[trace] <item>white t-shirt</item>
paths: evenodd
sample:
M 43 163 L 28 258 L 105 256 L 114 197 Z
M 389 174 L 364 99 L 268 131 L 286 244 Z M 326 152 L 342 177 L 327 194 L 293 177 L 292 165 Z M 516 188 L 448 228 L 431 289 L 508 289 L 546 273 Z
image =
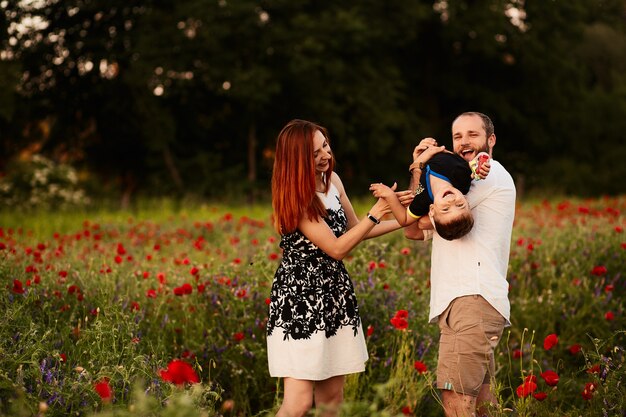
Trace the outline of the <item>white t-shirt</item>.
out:
M 510 175 L 500 163 L 492 159 L 490 172 L 485 180 L 474 181 L 466 197 L 472 209 L 474 225 L 471 231 L 464 237 L 451 241 L 446 240 L 434 233 L 431 258 L 431 289 L 429 322 L 434 323 L 452 300 L 460 296 L 478 294 L 487 300 L 506 320 L 510 326 L 510 304 L 508 298 L 509 285 L 506 278 L 510 251 L 512 227 L 514 219 L 516 192 L 514 183 Z

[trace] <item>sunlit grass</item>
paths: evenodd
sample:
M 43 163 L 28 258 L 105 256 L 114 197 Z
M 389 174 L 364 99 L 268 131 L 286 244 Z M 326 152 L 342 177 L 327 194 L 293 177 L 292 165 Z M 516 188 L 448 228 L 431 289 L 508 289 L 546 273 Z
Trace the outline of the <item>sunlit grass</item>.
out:
M 83 415 L 97 412 L 131 416 L 139 410 L 152 410 L 150 415 L 264 415 L 276 409 L 281 397 L 281 385 L 268 376 L 265 346 L 266 299 L 280 256 L 279 239 L 270 224 L 270 205 L 186 204 L 165 200 L 140 202 L 129 210 L 117 210 L 106 207 L 54 212 L 0 212 L 0 278 L 3 284 L 0 306 L 6 317 L 0 327 L 0 415 L 34 415 L 43 407 L 48 416 Z M 626 242 L 626 197 L 588 200 L 531 201 L 518 206 L 514 230 L 509 273 L 512 322 L 498 348 L 496 388 L 502 405 L 493 411 L 493 416 L 576 416 L 619 415 L 625 408 L 625 348 Z M 355 284 L 370 355 L 366 373 L 348 377 L 344 415 L 441 415 L 437 390 L 433 388 L 437 346 L 437 327 L 427 324 L 429 293 L 429 243 L 408 241 L 399 233 L 364 242 L 345 262 Z M 179 357 L 191 364 L 202 381 L 194 388 L 178 388 L 161 379 L 159 371 Z M 389 322 L 398 310 L 408 310 L 408 330 L 397 330 Z M 110 403 L 102 400 L 93 387 L 104 378 L 114 393 Z M 527 397 L 518 396 L 519 387 L 532 376 L 537 388 Z M 556 386 L 548 386 L 540 374 L 550 369 L 561 377 Z M 550 333 L 558 337 L 558 345 L 544 350 L 543 341 Z M 366 213 L 370 200 L 356 200 L 355 205 L 359 214 Z M 582 398 L 587 384 L 594 384 L 591 397 Z M 429 371 L 422 373 L 414 366 L 417 360 Z M 541 402 L 532 395 L 540 392 L 547 394 Z

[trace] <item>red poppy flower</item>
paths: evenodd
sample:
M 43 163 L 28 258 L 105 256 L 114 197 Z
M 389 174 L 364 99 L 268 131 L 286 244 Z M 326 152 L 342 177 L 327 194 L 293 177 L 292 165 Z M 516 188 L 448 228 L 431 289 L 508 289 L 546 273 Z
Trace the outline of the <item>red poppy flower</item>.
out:
M 191 268 L 190 273 L 190 274 L 194 276 L 198 274 L 199 273 L 199 269 L 195 266 Z
M 65 363 L 67 362 L 67 358 L 66 354 L 62 353 L 59 354 L 59 355 L 61 362 Z
M 607 284 L 604 288 L 604 292 L 608 294 L 609 293 L 611 293 L 614 289 L 614 285 L 612 284 Z
M 411 415 L 412 411 L 410 407 L 408 406 L 404 406 L 402 409 L 402 413 L 405 415 Z
M 17 294 L 23 294 L 25 291 L 23 287 L 23 285 L 21 281 L 17 279 L 14 279 L 13 284 L 12 292 L 13 292 Z
M 518 349 L 515 349 L 513 352 L 513 357 L 514 359 L 518 359 L 522 357 L 523 355 L 523 354 L 522 350 Z
M 406 247 L 403 247 L 401 250 L 401 254 L 404 255 L 409 255 L 411 251 L 410 252 L 410 248 Z
M 419 361 L 415 361 L 414 363 L 414 367 L 418 372 L 419 374 L 423 374 L 429 371 L 427 367 L 423 362 Z
M 157 297 L 157 293 L 155 289 L 149 289 L 148 291 L 147 289 L 146 296 L 149 298 L 155 298 Z
M 266 298 L 265 300 L 265 304 L 269 306 L 271 302 L 271 299 L 270 298 Z
M 186 383 L 198 383 L 200 380 L 193 368 L 188 363 L 181 360 L 175 359 L 170 362 L 166 370 L 160 370 L 159 372 L 162 379 L 177 385 L 182 385 Z
M 575 344 L 571 346 L 570 345 L 569 350 L 572 355 L 576 355 L 577 354 L 581 351 L 582 347 L 580 344 Z
M 590 374 L 596 374 L 600 373 L 600 365 L 598 364 L 596 364 L 588 368 L 586 372 Z
M 406 319 L 399 317 L 396 316 L 391 319 L 390 322 L 396 329 L 403 330 L 408 328 L 408 323 Z
M 268 258 L 271 260 L 277 260 L 278 258 L 278 254 L 273 252 L 269 254 Z
M 548 370 L 540 374 L 540 375 L 545 381 L 547 385 L 551 386 L 555 386 L 558 384 L 559 380 L 559 375 L 555 372 L 551 370 Z
M 587 382 L 589 383 L 586 383 L 584 388 L 581 394 L 584 400 L 589 400 L 592 398 L 595 391 L 596 387 L 595 383 L 591 382 Z
M 408 311 L 406 310 L 398 310 L 395 315 L 396 318 L 403 318 L 408 319 Z
M 605 313 L 605 316 L 604 316 L 607 321 L 611 321 L 614 320 L 614 313 L 611 311 L 609 311 Z
M 238 332 L 233 335 L 233 339 L 237 342 L 238 342 L 242 341 L 245 337 L 244 333 L 240 332 Z
M 614 230 L 615 230 L 616 233 L 622 233 L 624 231 L 623 227 L 619 226 L 615 226 Z
M 544 392 L 538 392 L 533 394 L 533 397 L 539 401 L 542 401 L 546 399 L 547 398 L 547 394 Z
M 533 393 L 537 389 L 536 378 L 534 375 L 530 375 L 525 378 L 523 383 L 516 389 L 516 393 L 518 397 L 524 398 Z
M 598 265 L 600 266 L 596 266 L 592 269 L 591 274 L 595 276 L 603 276 L 607 274 L 607 272 L 608 272 L 606 267 L 602 265 Z
M 98 395 L 99 395 L 103 402 L 109 402 L 112 398 L 113 392 L 110 386 L 107 378 L 103 378 L 94 384 L 94 388 Z
M 370 337 L 374 332 L 374 327 L 372 325 L 368 325 L 367 330 L 367 337 Z
M 558 344 L 558 336 L 555 334 L 550 334 L 544 339 L 544 343 L 543 345 L 545 350 L 549 350 L 551 349 Z
M 117 254 L 120 255 L 125 255 L 127 253 L 125 248 L 124 247 L 122 243 L 118 243 L 117 246 Z

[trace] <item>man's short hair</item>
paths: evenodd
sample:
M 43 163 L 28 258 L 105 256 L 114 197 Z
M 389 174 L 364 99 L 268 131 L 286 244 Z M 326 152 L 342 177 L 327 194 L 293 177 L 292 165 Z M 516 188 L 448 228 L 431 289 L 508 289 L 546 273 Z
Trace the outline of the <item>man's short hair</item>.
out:
M 493 133 L 494 135 L 495 131 L 494 125 L 491 119 L 486 115 L 482 113 L 478 112 L 465 112 L 461 114 L 456 118 L 463 116 L 477 116 L 481 118 L 486 133 L 486 137 L 489 138 Z
M 436 217 L 433 218 L 435 229 L 441 237 L 447 240 L 454 240 L 462 237 L 469 233 L 473 226 L 474 220 L 470 210 L 468 213 L 463 214 L 452 220 L 446 223 L 442 223 L 437 221 Z

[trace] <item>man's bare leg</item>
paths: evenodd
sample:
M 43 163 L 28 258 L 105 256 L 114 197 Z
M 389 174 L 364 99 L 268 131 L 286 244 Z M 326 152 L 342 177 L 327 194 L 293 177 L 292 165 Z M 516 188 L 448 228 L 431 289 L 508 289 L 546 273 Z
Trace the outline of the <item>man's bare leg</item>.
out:
M 477 412 L 478 417 L 490 417 L 489 409 L 490 405 L 497 405 L 497 399 L 491 390 L 490 384 L 483 384 L 479 392 L 476 402 Z
M 445 415 L 447 417 L 476 417 L 476 397 L 462 394 L 449 390 L 442 390 L 442 398 Z

